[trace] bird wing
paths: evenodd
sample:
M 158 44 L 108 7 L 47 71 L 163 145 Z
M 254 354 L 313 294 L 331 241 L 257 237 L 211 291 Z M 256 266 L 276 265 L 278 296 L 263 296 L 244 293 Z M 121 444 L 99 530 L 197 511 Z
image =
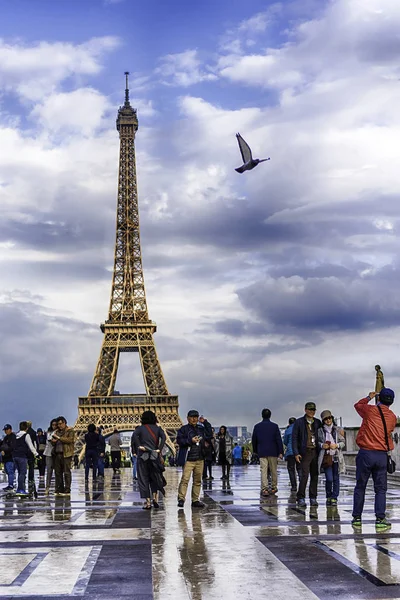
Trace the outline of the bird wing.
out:
M 250 148 L 246 141 L 245 141 L 239 133 L 237 133 L 236 136 L 239 146 L 242 157 L 244 163 L 246 163 L 251 160 L 252 160 L 252 153 Z

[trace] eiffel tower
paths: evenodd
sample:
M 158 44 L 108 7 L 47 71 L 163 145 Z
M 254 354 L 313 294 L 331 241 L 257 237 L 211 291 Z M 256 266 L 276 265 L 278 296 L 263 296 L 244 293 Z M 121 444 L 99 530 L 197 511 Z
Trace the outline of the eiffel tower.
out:
M 182 423 L 178 413 L 178 397 L 169 394 L 156 350 L 153 335 L 156 331 L 156 324 L 148 318 L 141 252 L 135 153 L 135 135 L 138 129 L 137 111 L 131 107 L 129 98 L 128 71 L 126 74 L 125 104 L 118 110 L 116 125 L 120 138 L 120 147 L 114 268 L 108 318 L 100 327 L 104 337 L 99 358 L 88 396 L 78 398 L 78 417 L 74 427 L 77 437 L 76 453 L 83 447 L 83 435 L 87 430 L 87 425 L 93 423 L 103 427 L 103 433 L 106 437 L 116 428 L 120 431 L 132 431 L 140 422 L 140 415 L 145 410 L 152 410 L 156 413 L 159 423 L 167 433 L 167 441 L 171 446 Z M 145 394 L 119 394 L 115 389 L 120 352 L 138 352 L 145 386 Z

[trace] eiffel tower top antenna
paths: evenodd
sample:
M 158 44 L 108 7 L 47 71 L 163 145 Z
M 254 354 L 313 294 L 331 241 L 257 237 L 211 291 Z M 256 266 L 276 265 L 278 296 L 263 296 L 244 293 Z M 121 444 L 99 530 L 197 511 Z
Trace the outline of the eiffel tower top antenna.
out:
M 131 74 L 127 71 L 128 72 L 125 72 L 126 83 L 125 94 L 125 106 L 130 106 L 129 95 L 129 74 Z

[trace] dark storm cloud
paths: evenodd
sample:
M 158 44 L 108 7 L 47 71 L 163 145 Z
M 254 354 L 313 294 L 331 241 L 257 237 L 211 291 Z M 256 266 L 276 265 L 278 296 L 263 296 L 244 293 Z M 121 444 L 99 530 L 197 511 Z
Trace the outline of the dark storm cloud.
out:
M 239 352 L 249 356 L 264 355 L 274 353 L 280 353 L 310 346 L 311 344 L 315 345 L 321 342 L 323 338 L 316 332 L 312 332 L 307 335 L 307 340 L 300 341 L 296 338 L 290 341 L 290 327 L 275 326 L 275 324 L 268 322 L 243 321 L 239 319 L 223 319 L 210 324 L 206 324 L 197 332 L 204 333 L 211 331 L 239 340 L 244 337 L 255 338 L 264 338 L 268 339 L 268 335 L 284 331 L 288 335 L 282 343 L 270 342 L 264 345 L 252 345 L 246 344 L 245 350 L 242 346 L 234 347 L 230 347 L 229 353 Z
M 0 329 L 8 344 L 0 347 L 0 370 L 3 379 L 8 379 L 9 373 L 5 367 L 13 366 L 13 372 L 21 372 L 33 365 L 35 370 L 43 372 L 56 371 L 61 368 L 65 357 L 65 350 L 64 346 L 67 341 L 76 343 L 80 337 L 92 337 L 98 331 L 96 326 L 73 319 L 52 314 L 48 309 L 33 302 L 14 301 L 0 304 Z
M 332 277 L 324 279 L 309 279 L 304 281 L 299 278 L 272 280 L 256 283 L 238 291 L 239 298 L 246 309 L 251 309 L 258 317 L 272 325 L 277 331 L 287 329 L 327 331 L 338 330 L 361 330 L 369 328 L 387 327 L 400 324 L 400 300 L 397 287 L 393 285 L 381 286 L 374 280 L 341 280 Z
M 268 333 L 268 328 L 264 323 L 248 322 L 242 321 L 238 319 L 223 319 L 225 320 L 216 321 L 213 326 L 215 332 L 238 338 L 248 335 L 255 336 L 262 336 Z
M 257 195 L 251 201 L 238 199 L 232 204 L 222 198 L 205 210 L 194 206 L 192 212 L 188 209 L 175 215 L 173 219 L 153 220 L 146 213 L 143 219 L 143 238 L 147 240 L 163 240 L 167 243 L 187 243 L 212 246 L 224 249 L 251 250 L 267 247 L 283 249 L 276 245 L 282 243 L 303 246 L 344 247 L 348 237 L 359 235 L 372 235 L 378 233 L 390 236 L 394 232 L 378 230 L 374 223 L 375 219 L 390 218 L 396 222 L 400 215 L 400 201 L 397 197 L 379 196 L 356 199 L 349 198 L 343 207 L 339 207 L 333 203 L 306 207 L 304 212 L 294 213 L 290 219 L 282 220 L 272 218 L 274 214 L 267 200 Z
M 77 320 L 50 314 L 39 303 L 15 301 L 0 305 L 0 330 L 6 343 L 0 346 L 0 377 L 2 393 L 2 418 L 16 426 L 20 420 L 32 417 L 36 425 L 46 426 L 51 417 L 63 413 L 71 422 L 75 420 L 77 411 L 77 397 L 87 393 L 93 373 L 83 366 L 86 353 L 82 352 L 82 363 L 78 357 L 84 344 L 97 349 L 98 339 L 97 327 Z
M 80 248 L 82 249 L 98 245 L 104 236 L 104 227 L 99 223 L 86 221 L 86 223 L 78 218 L 64 223 L 60 214 L 53 213 L 49 213 L 45 216 L 42 214 L 34 213 L 28 216 L 32 219 L 32 222 L 24 222 L 13 220 L 3 221 L 0 227 L 0 241 L 13 242 L 22 248 L 26 248 L 44 250 L 52 250 L 62 252 L 67 249 Z
M 103 280 L 111 282 L 111 274 L 104 266 L 95 264 L 96 260 L 89 262 L 81 263 L 78 255 L 75 262 L 43 261 L 28 262 L 18 261 L 13 261 L 12 264 L 13 277 L 19 277 L 26 283 L 33 280 L 40 281 L 42 286 L 44 284 L 54 285 L 55 282 L 67 285 L 71 285 L 71 281 L 99 281 Z M 0 263 L 0 276 L 3 272 L 10 279 L 9 273 L 10 265 Z
M 366 263 L 358 263 L 357 268 L 351 269 L 347 268 L 341 265 L 337 265 L 329 263 L 324 263 L 314 266 L 308 266 L 305 262 L 296 264 L 294 259 L 297 255 L 293 255 L 291 264 L 271 265 L 268 271 L 273 278 L 284 277 L 298 276 L 304 279 L 328 277 L 334 277 L 339 279 L 352 277 L 357 275 L 360 269 L 364 269 L 371 266 Z
M 35 377 L 31 375 L 12 379 L 2 383 L 2 417 L 4 422 L 10 422 L 16 430 L 21 420 L 32 420 L 34 428 L 40 427 L 47 428 L 51 419 L 60 415 L 64 415 L 69 424 L 73 425 L 77 417 L 78 396 L 86 396 L 90 383 L 89 374 L 75 373 L 49 373 L 45 376 Z

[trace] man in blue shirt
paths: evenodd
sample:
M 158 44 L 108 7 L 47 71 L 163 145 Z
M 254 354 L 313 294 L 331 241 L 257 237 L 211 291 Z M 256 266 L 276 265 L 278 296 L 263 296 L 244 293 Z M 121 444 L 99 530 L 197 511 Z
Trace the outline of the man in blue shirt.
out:
M 238 465 L 236 466 L 242 465 L 242 449 L 236 442 L 235 444 L 232 453 L 234 461 L 234 465 Z

